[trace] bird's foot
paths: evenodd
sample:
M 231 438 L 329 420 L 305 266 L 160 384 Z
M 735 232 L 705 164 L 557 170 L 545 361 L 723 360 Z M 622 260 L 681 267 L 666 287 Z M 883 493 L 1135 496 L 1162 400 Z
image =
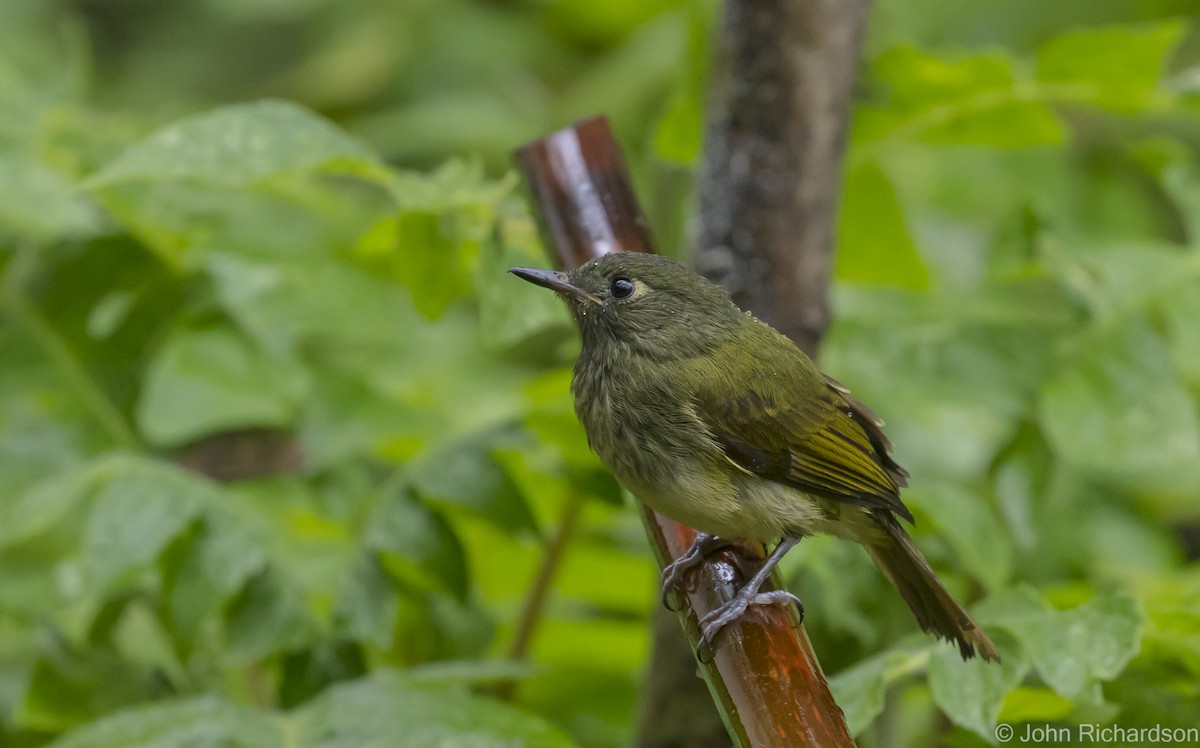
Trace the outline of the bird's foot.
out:
M 701 566 L 708 555 L 732 544 L 728 540 L 706 533 L 698 533 L 691 547 L 664 568 L 662 578 L 662 595 L 663 605 L 669 610 L 679 610 L 671 606 L 671 593 L 683 593 L 692 589 L 692 574 Z
M 701 634 L 699 650 L 715 651 L 715 642 L 724 628 L 742 616 L 751 605 L 767 605 L 795 603 L 802 624 L 804 616 L 804 608 L 801 600 L 794 594 L 785 590 L 775 590 L 764 592 L 759 592 L 747 585 L 733 598 L 726 603 L 708 613 L 699 623 Z

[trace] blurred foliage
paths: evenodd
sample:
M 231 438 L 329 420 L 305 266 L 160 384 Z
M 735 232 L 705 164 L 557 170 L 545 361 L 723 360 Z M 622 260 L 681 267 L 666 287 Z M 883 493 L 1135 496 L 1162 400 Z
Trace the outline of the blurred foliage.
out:
M 665 247 L 683 248 L 699 137 L 714 2 L 207 0 L 6 0 L 0 10 L 0 741 L 13 746 L 356 745 L 619 745 L 631 741 L 656 575 L 635 515 L 585 446 L 566 391 L 576 342 L 565 314 L 550 295 L 502 275 L 509 265 L 547 263 L 505 161 L 512 146 L 596 111 L 611 116 Z M 982 745 L 995 722 L 1193 726 L 1200 687 L 1200 31 L 1185 0 L 952 3 L 879 1 L 874 7 L 849 151 L 832 330 L 822 364 L 889 420 L 899 459 L 911 470 L 915 534 L 943 578 L 991 630 L 1006 657 L 1002 667 L 960 662 L 953 649 L 919 635 L 908 611 L 859 549 L 821 537 L 807 540 L 785 560 L 827 671 L 861 745 Z M 553 538 L 565 549 L 544 610 L 526 605 Z M 527 665 L 508 661 L 518 629 L 535 624 Z M 495 698 L 495 685 L 516 683 L 514 703 Z

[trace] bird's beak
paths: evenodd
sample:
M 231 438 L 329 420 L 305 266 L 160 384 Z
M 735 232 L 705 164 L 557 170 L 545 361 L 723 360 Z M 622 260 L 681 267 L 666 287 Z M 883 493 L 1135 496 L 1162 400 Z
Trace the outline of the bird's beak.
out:
M 550 289 L 563 296 L 587 300 L 597 304 L 603 304 L 602 300 L 589 292 L 572 284 L 567 273 L 542 269 L 517 267 L 509 269 L 509 272 L 531 283 Z

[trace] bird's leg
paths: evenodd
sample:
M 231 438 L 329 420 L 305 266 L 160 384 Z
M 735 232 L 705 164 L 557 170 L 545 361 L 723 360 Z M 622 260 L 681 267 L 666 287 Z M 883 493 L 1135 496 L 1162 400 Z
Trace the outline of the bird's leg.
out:
M 717 637 L 724 627 L 740 617 L 750 605 L 762 605 L 791 602 L 797 605 L 802 622 L 804 613 L 803 605 L 799 598 L 785 590 L 776 590 L 765 592 L 758 592 L 762 585 L 770 575 L 780 559 L 799 542 L 799 537 L 785 537 L 775 548 L 759 570 L 737 593 L 731 600 L 708 613 L 699 623 L 701 634 L 700 648 L 712 648 Z
M 690 588 L 690 576 L 711 553 L 731 545 L 731 541 L 708 533 L 698 532 L 690 548 L 665 567 L 662 576 L 662 597 L 664 606 L 669 610 L 677 610 L 670 605 L 670 596 L 673 591 L 681 594 Z

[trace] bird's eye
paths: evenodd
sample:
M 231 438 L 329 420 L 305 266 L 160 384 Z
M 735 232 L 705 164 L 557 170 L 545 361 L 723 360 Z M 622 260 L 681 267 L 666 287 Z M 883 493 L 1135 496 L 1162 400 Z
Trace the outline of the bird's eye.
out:
M 635 289 L 635 283 L 629 279 L 624 277 L 618 277 L 612 281 L 610 290 L 613 297 L 620 299 L 625 298 L 631 295 Z

